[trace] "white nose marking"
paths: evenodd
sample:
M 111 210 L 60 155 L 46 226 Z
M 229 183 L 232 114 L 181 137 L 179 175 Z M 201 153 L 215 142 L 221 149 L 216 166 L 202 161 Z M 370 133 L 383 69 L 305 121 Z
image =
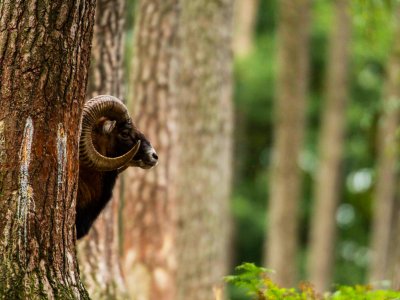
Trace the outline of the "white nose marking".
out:
M 148 152 L 147 150 L 147 155 L 150 162 L 155 165 L 158 163 L 158 156 L 154 149 L 155 148 L 151 148 Z

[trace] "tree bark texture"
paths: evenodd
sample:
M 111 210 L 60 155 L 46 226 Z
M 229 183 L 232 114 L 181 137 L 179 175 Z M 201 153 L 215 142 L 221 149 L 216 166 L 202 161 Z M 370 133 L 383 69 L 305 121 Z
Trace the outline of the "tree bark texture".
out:
M 128 285 L 136 289 L 131 293 L 139 299 L 213 299 L 212 286 L 219 283 L 227 268 L 227 246 L 229 226 L 228 207 L 230 184 L 232 114 L 231 103 L 231 39 L 232 1 L 140 1 L 138 12 L 135 41 L 135 68 L 134 84 L 135 116 L 139 127 L 145 128 L 160 157 L 160 164 L 152 171 L 130 170 L 126 183 L 124 216 L 125 220 L 124 264 L 127 273 Z
M 227 272 L 229 256 L 230 225 L 229 204 L 231 186 L 232 146 L 232 64 L 233 0 L 183 0 L 182 4 L 179 31 L 180 66 L 178 84 L 180 110 L 179 114 L 180 122 L 179 156 L 178 199 L 176 207 L 178 220 L 177 227 L 177 255 L 178 259 L 177 276 L 177 300 L 189 299 L 194 300 L 213 299 L 212 287 L 220 283 L 222 278 Z
M 389 253 L 390 244 L 393 243 L 391 233 L 395 195 L 396 197 L 397 173 L 396 165 L 399 157 L 398 146 L 398 136 L 397 132 L 399 124 L 400 110 L 400 42 L 397 40 L 400 35 L 400 7 L 398 7 L 396 13 L 396 29 L 393 48 L 387 67 L 387 76 L 385 87 L 382 112 L 379 124 L 378 141 L 377 175 L 374 202 L 371 244 L 372 253 L 369 280 L 372 284 L 390 278 L 389 272 L 391 267 L 389 264 L 390 260 Z M 396 215 L 395 220 L 399 217 Z
M 75 248 L 75 202 L 78 180 L 78 145 L 81 110 L 84 101 L 91 42 L 95 1 L 0 1 L 0 202 L 0 298 L 8 299 L 88 299 L 88 295 L 80 281 Z
M 113 198 L 102 212 L 89 233 L 79 244 L 78 255 L 82 272 L 82 277 L 89 294 L 95 299 L 122 299 L 127 298 L 126 289 L 120 265 L 118 224 L 119 204 L 119 183 L 114 189 Z M 103 94 L 108 94 L 123 99 L 123 83 L 124 79 L 123 72 L 123 62 L 125 22 L 125 0 L 97 0 L 96 12 L 88 87 L 87 99 Z
M 344 135 L 346 120 L 346 104 L 348 100 L 348 81 L 351 31 L 350 0 L 336 0 L 334 4 L 335 17 L 330 40 L 330 48 L 328 60 L 328 70 L 326 86 L 326 101 L 323 113 L 322 124 L 319 141 L 319 165 L 317 171 L 314 193 L 315 199 L 315 205 L 311 222 L 311 239 L 308 265 L 310 281 L 315 285 L 316 290 L 322 292 L 327 290 L 331 282 L 334 253 L 334 245 L 336 233 L 335 215 L 340 194 L 340 175 L 344 142 Z
M 175 242 L 175 224 L 173 214 L 176 200 L 175 193 L 175 172 L 179 155 L 177 151 L 177 101 L 175 93 L 176 71 L 176 45 L 178 13 L 178 0 L 142 0 L 137 2 L 137 13 L 135 21 L 133 87 L 133 95 L 134 103 L 131 114 L 138 127 L 142 128 L 156 150 L 160 159 L 158 166 L 152 170 L 128 169 L 125 175 L 125 190 L 124 205 L 122 209 L 124 221 L 123 266 L 130 295 L 139 300 L 156 299 L 175 300 L 175 283 L 174 279 L 176 267 Z
M 308 57 L 310 10 L 311 2 L 307 0 L 281 0 L 279 4 L 278 51 L 278 67 L 276 112 L 277 118 L 275 122 L 275 143 L 273 153 L 270 186 L 269 219 L 268 236 L 266 248 L 267 267 L 276 271 L 276 275 L 273 276 L 277 283 L 286 286 L 291 286 L 296 279 L 297 261 L 298 211 L 300 202 L 302 198 L 301 187 L 301 175 L 298 162 L 303 143 L 305 120 L 305 113 L 307 94 L 309 61 Z
M 236 56 L 241 57 L 245 56 L 249 54 L 253 48 L 254 42 L 255 28 L 257 19 L 257 15 L 259 4 L 259 0 L 237 0 L 235 3 L 235 32 L 233 42 L 234 51 Z

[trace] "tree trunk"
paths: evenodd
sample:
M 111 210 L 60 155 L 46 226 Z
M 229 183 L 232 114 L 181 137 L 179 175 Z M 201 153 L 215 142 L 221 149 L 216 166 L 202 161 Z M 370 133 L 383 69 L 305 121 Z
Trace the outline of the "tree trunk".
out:
M 102 212 L 86 238 L 79 243 L 79 259 L 82 271 L 82 278 L 91 296 L 95 299 L 120 299 L 127 298 L 126 289 L 120 266 L 118 225 L 119 201 L 119 183 L 114 190 L 113 198 Z M 88 88 L 88 99 L 100 94 L 109 94 L 123 99 L 123 65 L 125 0 L 97 0 L 96 13 Z
M 227 271 L 229 255 L 228 248 L 231 220 L 229 214 L 229 205 L 231 185 L 232 149 L 232 51 L 231 47 L 232 35 L 233 1 L 225 0 L 183 0 L 180 21 L 180 66 L 178 87 L 180 108 L 180 131 L 179 148 L 180 161 L 179 165 L 177 215 L 178 219 L 177 238 L 177 254 L 178 258 L 177 279 L 178 294 L 175 300 L 189 299 L 194 300 L 213 299 L 212 287 L 218 284 Z
M 160 158 L 160 163 L 153 171 L 131 170 L 127 179 L 126 200 L 124 214 L 126 219 L 124 256 L 129 283 L 135 290 L 131 293 L 139 299 L 212 299 L 212 286 L 219 283 L 227 268 L 228 212 L 231 166 L 231 66 L 232 60 L 230 47 L 231 37 L 232 4 L 228 1 L 181 1 L 182 6 L 178 8 L 178 1 L 141 1 L 139 5 L 135 41 L 136 47 L 134 93 L 136 104 L 136 120 L 139 126 L 148 128 L 147 134 L 157 150 Z M 176 41 L 178 30 L 179 19 L 179 45 Z
M 385 85 L 385 93 L 383 101 L 383 108 L 379 126 L 378 137 L 377 181 L 375 189 L 375 197 L 371 244 L 372 254 L 371 267 L 369 277 L 371 283 L 389 278 L 389 246 L 392 241 L 391 230 L 392 226 L 394 203 L 396 192 L 396 185 L 397 181 L 396 166 L 399 157 L 397 132 L 399 124 L 400 88 L 400 42 L 395 38 L 400 36 L 400 8 L 398 6 L 396 16 L 396 29 L 393 49 L 387 65 L 387 77 Z M 395 219 L 399 218 L 396 215 Z
M 270 184 L 270 191 L 268 240 L 266 248 L 267 267 L 276 271 L 276 275 L 273 276 L 277 283 L 286 286 L 291 286 L 296 279 L 297 263 L 298 207 L 302 198 L 301 187 L 301 175 L 298 162 L 303 143 L 305 120 L 305 112 L 307 95 L 309 62 L 308 55 L 310 12 L 311 1 L 307 0 L 281 0 L 279 4 L 280 14 L 279 19 L 278 64 L 276 120 L 275 131 L 275 143 L 272 161 L 272 174 Z
M 398 199 L 396 199 L 394 212 L 392 215 L 392 222 L 393 228 L 391 231 L 391 235 L 392 239 L 389 248 L 388 262 L 388 266 L 386 274 L 388 274 L 387 278 L 391 281 L 391 288 L 395 290 L 400 290 L 400 271 L 399 273 L 400 267 L 400 218 L 398 217 L 400 214 L 400 209 Z M 397 188 L 397 194 L 399 191 L 397 186 Z
M 88 299 L 88 295 L 80 281 L 75 248 L 75 203 L 78 179 L 78 145 L 81 110 L 84 101 L 94 14 L 94 1 L 50 1 L 44 2 L 15 0 L 0 2 L 0 198 L 0 295 L 4 299 Z
M 124 223 L 123 265 L 130 294 L 140 300 L 152 299 L 175 300 L 175 283 L 174 279 L 176 267 L 175 244 L 175 225 L 173 214 L 175 203 L 175 170 L 177 166 L 176 161 L 178 157 L 177 148 L 177 102 L 175 93 L 176 51 L 175 43 L 177 30 L 178 8 L 178 0 L 142 0 L 137 2 L 137 10 L 134 43 L 133 97 L 134 101 L 132 116 L 139 128 L 144 128 L 146 135 L 152 143 L 160 158 L 160 164 L 152 170 L 128 169 L 124 179 L 126 183 L 123 212 Z
M 346 104 L 348 97 L 347 85 L 348 77 L 348 68 L 350 52 L 351 19 L 350 14 L 349 0 L 339 0 L 334 2 L 335 16 L 330 42 L 330 48 L 328 66 L 326 100 L 322 121 L 322 128 L 320 133 L 319 156 L 320 156 L 314 192 L 315 198 L 315 206 L 311 223 L 311 239 L 308 265 L 310 281 L 314 284 L 317 291 L 322 292 L 327 290 L 331 281 L 334 255 L 334 244 L 336 232 L 335 217 L 338 199 L 340 195 L 340 176 L 344 139 L 344 130 L 346 122 Z
M 235 3 L 235 25 L 234 46 L 234 51 L 236 56 L 241 57 L 248 55 L 251 51 L 253 49 L 255 28 L 259 3 L 259 0 L 237 0 Z

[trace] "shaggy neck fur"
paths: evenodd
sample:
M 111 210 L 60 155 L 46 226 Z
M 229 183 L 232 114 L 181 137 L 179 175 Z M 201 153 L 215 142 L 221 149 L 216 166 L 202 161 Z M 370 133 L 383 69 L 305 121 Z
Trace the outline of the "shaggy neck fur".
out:
M 93 172 L 82 170 L 79 181 L 80 184 L 78 192 L 78 199 L 83 199 L 86 201 L 78 201 L 76 212 L 76 224 L 77 238 L 79 239 L 87 234 L 92 225 L 100 213 L 111 199 L 113 189 L 118 175 L 118 171 L 102 172 Z M 98 189 L 89 188 L 92 186 L 102 187 Z M 81 170 L 86 167 L 81 166 Z

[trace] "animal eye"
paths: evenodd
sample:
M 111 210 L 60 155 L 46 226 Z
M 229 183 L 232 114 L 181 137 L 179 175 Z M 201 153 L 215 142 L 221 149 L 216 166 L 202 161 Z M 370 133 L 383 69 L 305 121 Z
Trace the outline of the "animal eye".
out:
M 123 132 L 120 134 L 122 138 L 128 138 L 130 136 L 128 132 Z

